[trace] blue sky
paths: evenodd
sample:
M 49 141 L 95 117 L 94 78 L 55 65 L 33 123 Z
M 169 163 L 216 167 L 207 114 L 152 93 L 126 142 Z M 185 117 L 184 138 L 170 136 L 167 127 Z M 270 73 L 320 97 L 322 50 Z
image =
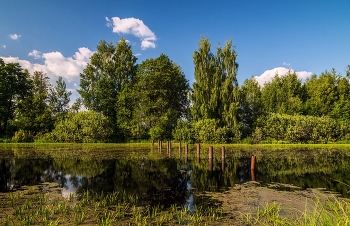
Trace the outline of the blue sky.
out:
M 162 53 L 181 66 L 191 85 L 194 81 L 194 69 L 192 56 L 202 35 L 210 38 L 213 53 L 219 41 L 223 47 L 226 40 L 232 39 L 238 54 L 237 60 L 239 64 L 238 79 L 240 86 L 245 79 L 254 76 L 259 76 L 261 82 L 267 81 L 277 70 L 282 74 L 289 68 L 299 73 L 300 78 L 305 78 L 313 73 L 320 74 L 323 70 L 334 68 L 344 75 L 346 66 L 350 63 L 350 1 L 288 1 L 284 0 L 274 1 L 270 0 L 246 1 L 104 1 L 45 1 L 41 0 L 31 1 L 12 1 L 2 1 L 0 9 L 0 56 L 6 62 L 17 61 L 25 68 L 32 70 L 44 70 L 52 79 L 52 85 L 58 76 L 63 76 L 72 92 L 79 84 L 79 74 L 86 64 L 89 57 L 101 39 L 114 43 L 124 36 L 132 44 L 134 54 L 138 54 L 138 63 L 149 58 L 156 58 Z M 142 47 L 142 41 L 150 42 Z M 77 96 L 74 91 L 73 100 Z

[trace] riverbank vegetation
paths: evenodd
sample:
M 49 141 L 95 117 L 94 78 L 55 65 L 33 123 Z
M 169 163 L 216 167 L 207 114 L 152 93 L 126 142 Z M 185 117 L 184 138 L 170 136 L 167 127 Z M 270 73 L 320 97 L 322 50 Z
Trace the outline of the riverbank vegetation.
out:
M 73 105 L 69 105 L 71 92 L 67 91 L 65 82 L 60 76 L 53 87 L 43 71 L 37 71 L 31 74 L 16 63 L 5 64 L 0 58 L 0 142 L 56 142 L 79 143 L 146 141 L 153 140 L 174 140 L 189 143 L 242 143 L 246 144 L 323 143 L 350 143 L 350 65 L 343 76 L 334 70 L 324 72 L 319 75 L 314 74 L 304 81 L 298 78 L 297 74 L 291 71 L 284 75 L 276 75 L 272 80 L 262 85 L 253 77 L 247 80 L 240 86 L 237 80 L 238 70 L 237 55 L 230 40 L 222 47 L 217 47 L 215 55 L 211 49 L 210 39 L 202 37 L 193 55 L 195 81 L 191 87 L 180 66 L 163 54 L 156 58 L 148 59 L 137 65 L 137 59 L 126 39 L 122 39 L 115 44 L 101 41 L 86 67 L 80 75 L 79 97 Z

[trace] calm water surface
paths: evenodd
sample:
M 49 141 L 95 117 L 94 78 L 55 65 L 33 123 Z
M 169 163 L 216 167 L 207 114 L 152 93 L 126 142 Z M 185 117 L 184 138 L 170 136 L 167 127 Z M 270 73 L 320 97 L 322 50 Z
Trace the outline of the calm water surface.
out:
M 199 195 L 205 192 L 222 192 L 238 184 L 242 184 L 252 180 L 259 182 L 259 186 L 267 186 L 278 183 L 273 189 L 292 191 L 296 189 L 321 188 L 338 193 L 343 197 L 349 197 L 348 187 L 338 181 L 350 184 L 350 150 L 297 148 L 291 149 L 270 150 L 261 148 L 250 148 L 246 150 L 232 147 L 226 148 L 225 160 L 221 158 L 221 147 L 214 148 L 214 159 L 209 162 L 207 147 L 202 147 L 200 159 L 197 158 L 196 146 L 190 146 L 187 158 L 184 152 L 184 147 L 180 152 L 178 146 L 173 147 L 169 155 L 165 147 L 160 152 L 157 148 L 151 149 L 149 145 L 135 148 L 126 146 L 103 148 L 72 148 L 68 147 L 62 148 L 43 147 L 37 148 L 12 147 L 0 148 L 0 192 L 6 192 L 23 188 L 23 186 L 37 185 L 47 182 L 56 182 L 62 189 L 62 194 L 66 196 L 73 192 L 80 193 L 87 190 L 98 192 L 108 192 L 117 191 L 139 196 L 139 205 L 149 204 L 169 206 L 175 203 L 181 205 L 197 205 L 208 204 L 209 200 Z M 256 155 L 255 171 L 251 170 L 251 155 Z

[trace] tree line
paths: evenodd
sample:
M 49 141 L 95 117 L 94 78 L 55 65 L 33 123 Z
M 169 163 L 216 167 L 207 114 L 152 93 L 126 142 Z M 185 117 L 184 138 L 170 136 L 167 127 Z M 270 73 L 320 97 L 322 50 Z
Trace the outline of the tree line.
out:
M 211 52 L 211 44 L 208 38 L 202 37 L 193 55 L 195 81 L 191 87 L 180 66 L 163 54 L 156 58 L 147 59 L 138 65 L 136 56 L 132 52 L 132 46 L 123 38 L 114 45 L 103 40 L 97 46 L 97 51 L 91 56 L 90 61 L 80 75 L 80 87 L 77 91 L 81 95 L 72 106 L 69 105 L 71 92 L 67 91 L 65 81 L 59 76 L 56 86 L 52 86 L 44 72 L 38 70 L 32 74 L 20 67 L 18 63 L 6 63 L 0 58 L 0 134 L 2 142 L 124 142 L 132 140 L 171 139 L 186 142 L 219 143 L 277 143 L 281 142 L 312 143 L 345 142 L 350 139 L 350 83 L 350 65 L 345 77 L 333 70 L 324 72 L 319 75 L 314 74 L 304 82 L 292 71 L 284 75 L 276 75 L 272 80 L 261 85 L 252 77 L 239 86 L 237 79 L 238 67 L 237 54 L 232 45 L 232 41 L 227 41 L 224 47 L 216 47 L 216 53 Z

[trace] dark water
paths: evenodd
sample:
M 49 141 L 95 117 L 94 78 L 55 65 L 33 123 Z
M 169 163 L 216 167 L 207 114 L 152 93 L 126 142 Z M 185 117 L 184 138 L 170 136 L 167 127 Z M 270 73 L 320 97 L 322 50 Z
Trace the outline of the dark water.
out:
M 63 196 L 73 192 L 80 193 L 87 190 L 98 192 L 106 192 L 117 191 L 139 196 L 139 204 L 160 204 L 166 206 L 176 203 L 182 205 L 197 205 L 208 204 L 208 200 L 199 195 L 205 192 L 221 192 L 233 186 L 253 180 L 259 182 L 261 186 L 267 186 L 272 183 L 281 183 L 274 189 L 285 190 L 316 188 L 321 188 L 339 193 L 343 197 L 349 197 L 349 188 L 346 184 L 350 184 L 350 150 L 324 149 L 307 149 L 307 148 L 271 150 L 258 148 L 249 148 L 245 150 L 241 148 L 227 148 L 225 159 L 221 159 L 221 147 L 214 148 L 214 160 L 209 161 L 206 147 L 201 152 L 201 158 L 197 159 L 196 146 L 190 146 L 189 153 L 185 156 L 184 150 L 179 151 L 178 147 L 173 147 L 169 155 L 164 147 L 161 152 L 148 146 L 133 148 L 120 146 L 111 148 L 76 148 L 67 147 L 61 148 L 44 147 L 36 148 L 23 148 L 19 147 L 1 148 L 0 153 L 0 192 L 6 192 L 21 188 L 26 185 L 36 185 L 46 182 L 57 182 L 62 189 Z M 251 155 L 256 155 L 256 161 L 255 170 L 251 170 Z M 287 185 L 292 185 L 299 188 L 291 188 Z

